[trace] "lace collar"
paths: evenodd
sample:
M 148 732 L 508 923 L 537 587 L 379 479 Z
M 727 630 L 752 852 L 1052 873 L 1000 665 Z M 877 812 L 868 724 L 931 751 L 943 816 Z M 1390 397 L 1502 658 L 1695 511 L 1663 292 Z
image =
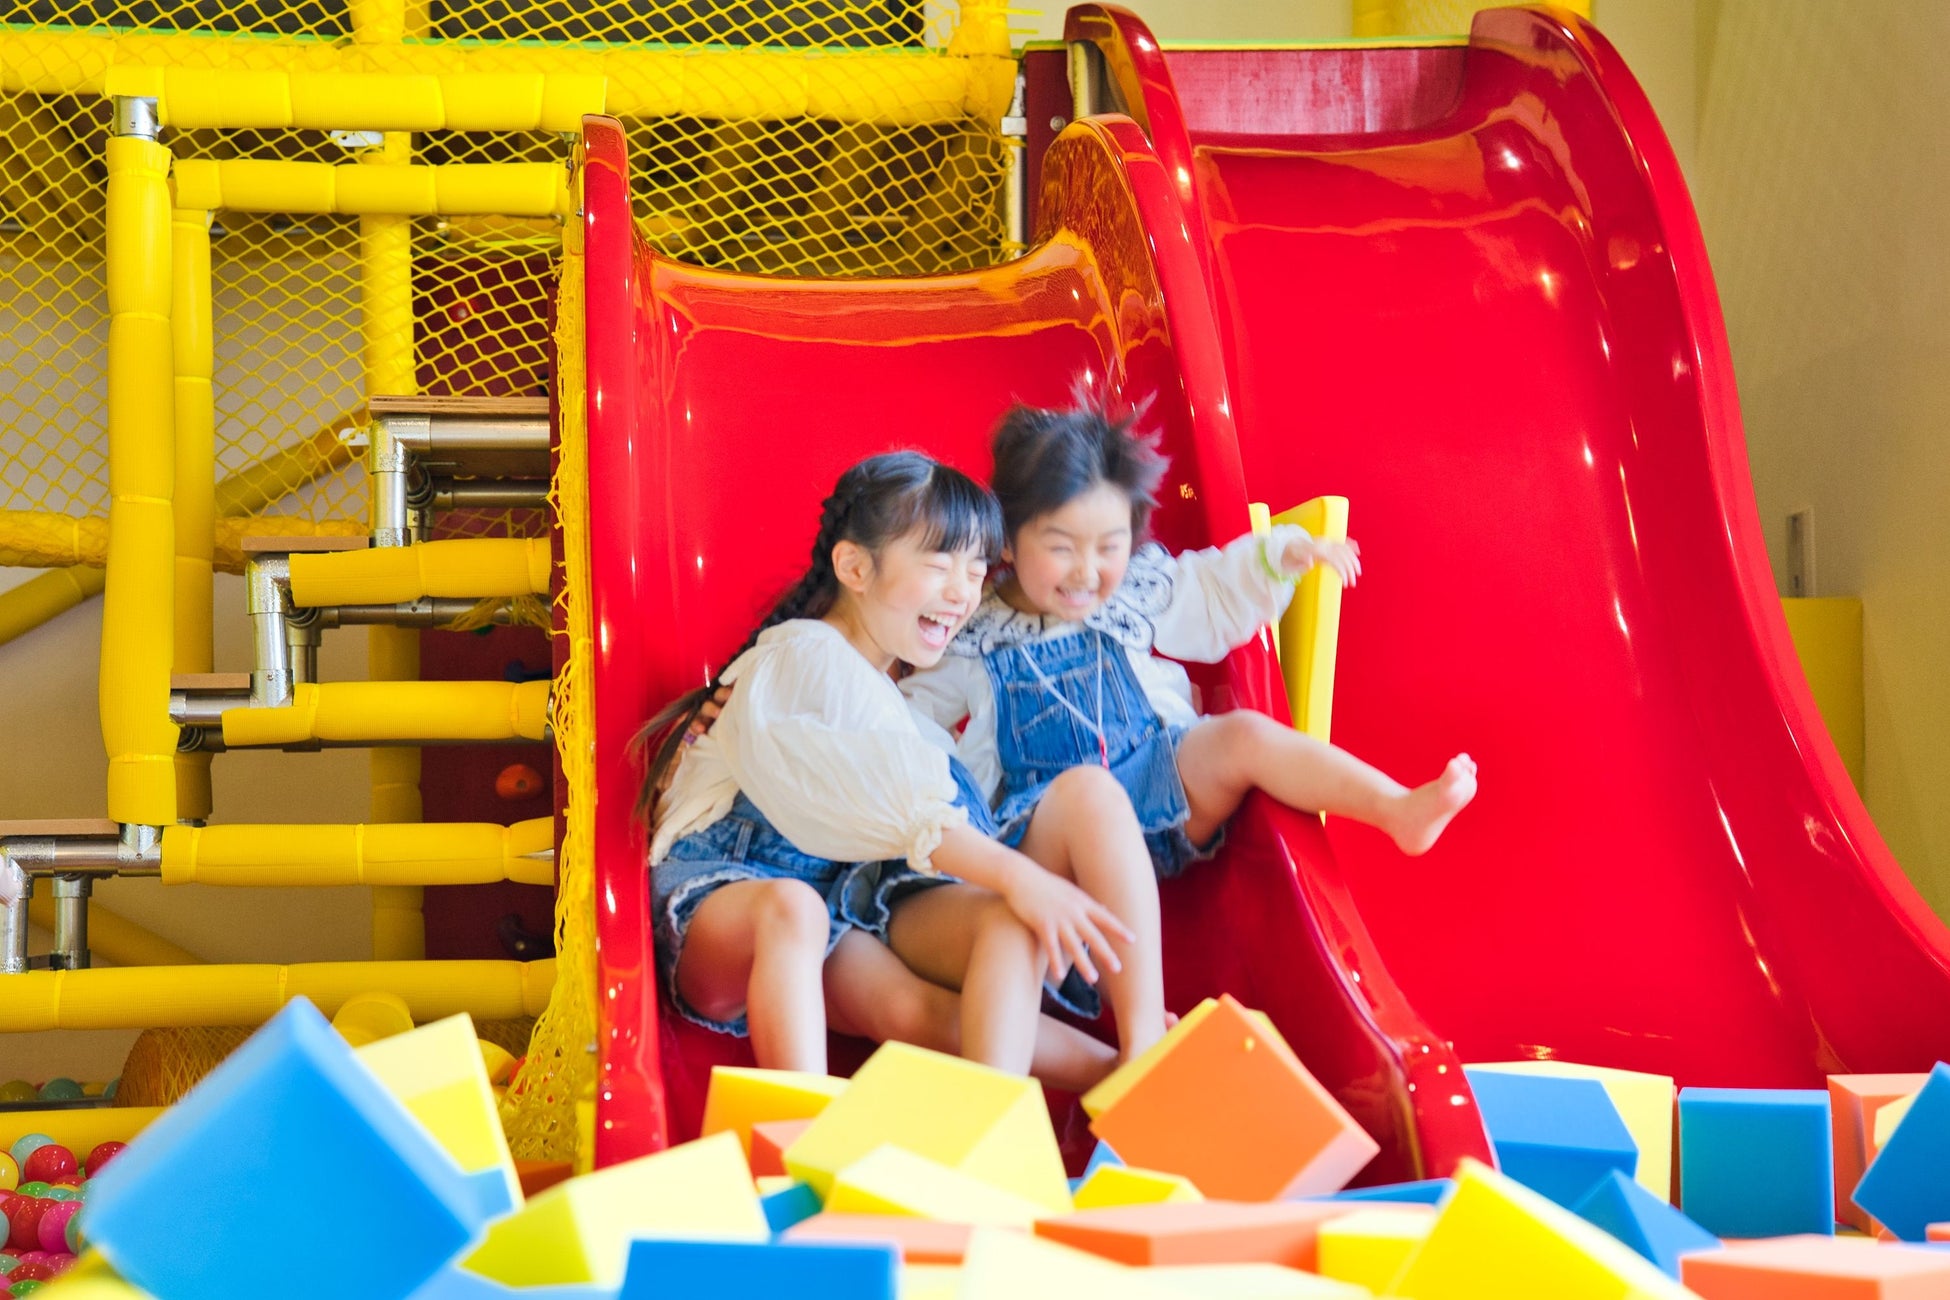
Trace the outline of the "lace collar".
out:
M 1134 652 L 1149 653 L 1155 637 L 1154 620 L 1170 605 L 1175 565 L 1169 552 L 1157 542 L 1143 544 L 1133 555 L 1122 582 L 1107 602 L 1085 620 L 1083 625 L 1102 632 Z M 974 658 L 1076 627 L 1072 622 L 1013 609 L 992 587 L 972 616 L 950 645 L 950 654 Z

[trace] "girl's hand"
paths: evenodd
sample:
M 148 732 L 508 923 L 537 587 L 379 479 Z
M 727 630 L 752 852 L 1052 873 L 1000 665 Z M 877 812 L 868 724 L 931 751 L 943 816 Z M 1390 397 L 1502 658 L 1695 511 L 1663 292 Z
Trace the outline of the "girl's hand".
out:
M 689 725 L 684 743 L 690 744 L 707 733 L 720 714 L 731 693 L 732 686 L 719 686 L 714 693 L 701 704 L 698 712 Z
M 1317 563 L 1326 565 L 1340 577 L 1345 587 L 1353 587 L 1361 572 L 1359 545 L 1351 540 L 1343 542 L 1324 539 L 1307 538 L 1289 543 L 1282 554 L 1282 568 L 1290 574 L 1303 574 Z
M 1075 885 L 1025 860 L 1026 870 L 1019 871 L 1002 892 L 1006 903 L 1036 939 L 1052 983 L 1060 982 L 1067 967 L 1073 963 L 1086 980 L 1094 985 L 1100 977 L 1091 955 L 1095 952 L 1113 972 L 1121 972 L 1123 966 L 1107 936 L 1115 936 L 1127 944 L 1137 941 L 1134 933 L 1110 911 Z

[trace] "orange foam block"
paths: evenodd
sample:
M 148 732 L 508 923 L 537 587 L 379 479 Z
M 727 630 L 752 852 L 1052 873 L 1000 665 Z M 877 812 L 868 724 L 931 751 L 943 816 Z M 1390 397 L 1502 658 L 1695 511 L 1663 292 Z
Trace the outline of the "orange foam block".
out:
M 782 1154 L 811 1124 L 811 1119 L 764 1121 L 753 1124 L 750 1130 L 750 1164 L 754 1177 L 773 1177 L 786 1175 Z
M 1207 1201 L 1157 1203 L 1088 1210 L 1036 1222 L 1037 1235 L 1123 1263 L 1139 1266 L 1235 1263 L 1272 1263 L 1312 1271 L 1318 1270 L 1318 1235 L 1323 1224 L 1363 1208 L 1359 1203 L 1310 1201 L 1252 1203 Z
M 1301 1063 L 1267 1019 L 1226 996 L 1193 1010 L 1148 1053 L 1116 1072 L 1083 1100 L 1093 1131 L 1128 1164 L 1185 1176 L 1207 1196 L 1244 1202 L 1337 1192 L 1378 1153 L 1378 1145 Z
M 815 1215 L 789 1228 L 782 1236 L 788 1241 L 814 1241 L 888 1243 L 898 1248 L 906 1264 L 961 1264 L 974 1226 L 902 1216 L 844 1214 L 827 1212 Z
M 1828 1076 L 1834 1158 L 1834 1177 L 1837 1219 L 1869 1234 L 1877 1229 L 1868 1213 L 1854 1204 L 1851 1196 L 1878 1148 L 1874 1138 L 1874 1123 L 1877 1112 L 1890 1103 L 1916 1094 L 1929 1076 L 1923 1073 L 1836 1075 Z
M 1728 1245 L 1725 1249 L 1681 1257 L 1682 1283 L 1705 1300 L 1936 1300 L 1950 1294 L 1950 1253 L 1878 1243 L 1863 1239 L 1807 1235 Z

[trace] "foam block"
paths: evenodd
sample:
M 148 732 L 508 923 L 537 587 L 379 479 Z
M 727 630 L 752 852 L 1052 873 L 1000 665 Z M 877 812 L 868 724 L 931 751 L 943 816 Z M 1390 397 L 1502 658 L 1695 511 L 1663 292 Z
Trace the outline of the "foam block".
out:
M 1120 1166 L 1104 1166 L 1086 1178 L 1076 1192 L 1075 1205 L 1078 1210 L 1123 1205 L 1204 1200 L 1198 1189 L 1188 1180 L 1181 1176 Z
M 816 1193 L 808 1185 L 794 1181 L 785 1187 L 761 1194 L 760 1205 L 770 1230 L 775 1234 L 782 1233 L 794 1225 L 820 1213 L 823 1207 Z
M 572 1285 L 514 1288 L 479 1275 L 451 1262 L 410 1295 L 409 1300 L 616 1300 L 615 1288 L 590 1285 Z
M 1034 1227 L 1038 1235 L 1127 1264 L 1142 1265 L 1264 1262 L 1314 1271 L 1318 1262 L 1317 1239 L 1321 1225 L 1361 1208 L 1327 1200 L 1259 1203 L 1207 1201 L 1106 1208 L 1041 1220 Z
M 962 1270 L 960 1265 L 904 1263 L 901 1268 L 900 1292 L 901 1300 L 955 1300 L 959 1293 Z
M 715 1066 L 711 1072 L 700 1136 L 709 1136 L 726 1130 L 736 1133 L 742 1149 L 750 1156 L 752 1127 L 755 1123 L 813 1118 L 848 1087 L 846 1080 L 824 1075 L 743 1067 Z
M 811 1119 L 768 1121 L 752 1125 L 749 1134 L 748 1152 L 754 1177 L 781 1176 L 786 1174 L 782 1153 L 810 1126 Z
M 1597 1184 L 1573 1209 L 1580 1217 L 1611 1234 L 1671 1277 L 1679 1277 L 1679 1257 L 1686 1252 L 1718 1248 L 1720 1240 L 1632 1180 L 1615 1171 Z
M 1187 1015 L 1150 1052 L 1116 1072 L 1083 1100 L 1096 1133 L 1130 1163 L 1187 1177 L 1207 1196 L 1245 1201 L 1337 1191 L 1375 1156 L 1379 1146 L 1300 1062 L 1269 1022 L 1226 996 Z
M 786 1170 L 826 1196 L 838 1172 L 884 1144 L 900 1147 L 1041 1206 L 1045 1212 L 1064 1213 L 1072 1207 L 1068 1183 L 1040 1084 L 981 1065 L 892 1041 L 880 1047 L 856 1073 L 847 1089 L 819 1114 L 811 1126 L 785 1153 Z
M 1617 1169 L 1631 1176 L 1636 1172 L 1637 1146 L 1602 1086 L 1594 1080 L 1498 1073 L 1465 1070 L 1496 1154 L 1497 1167 L 1508 1176 L 1569 1209 L 1607 1173 Z
M 1703 1228 L 1719 1237 L 1754 1238 L 1804 1233 L 1833 1233 L 1834 1224 L 1833 1162 L 1828 1091 L 1685 1088 L 1679 1096 L 1682 1209 Z
M 1929 1076 L 1919 1073 L 1879 1074 L 1830 1075 L 1827 1082 L 1831 1106 L 1831 1143 L 1833 1152 L 1837 1219 L 1866 1233 L 1874 1233 L 1875 1226 L 1869 1215 L 1849 1199 L 1879 1145 L 1874 1141 L 1873 1126 L 1877 1112 L 1890 1103 L 1918 1093 Z
M 1913 1094 L 1889 1102 L 1876 1108 L 1873 1114 L 1870 1139 L 1867 1154 L 1871 1162 L 1906 1118 L 1917 1097 Z
M 470 1016 L 464 1013 L 368 1042 L 356 1050 L 358 1058 L 473 1180 L 481 1199 L 482 1219 L 498 1217 L 518 1207 L 524 1199 L 515 1163 L 507 1143 L 482 1048 Z
M 878 1148 L 839 1172 L 824 1203 L 834 1213 L 903 1215 L 949 1222 L 1027 1229 L 1048 1211 L 1045 1206 L 902 1148 L 889 1145 Z
M 1669 1076 L 1555 1060 L 1531 1060 L 1480 1064 L 1466 1067 L 1472 1078 L 1477 1070 L 1547 1077 L 1591 1079 L 1603 1086 L 1638 1149 L 1636 1180 L 1660 1200 L 1672 1201 L 1672 1155 L 1676 1091 L 1673 1079 Z
M 1950 1242 L 1950 1222 L 1944 1223 L 1934 1223 L 1927 1226 L 1925 1238 L 1926 1242 Z
M 374 1252 L 361 1266 L 360 1289 L 378 1300 L 407 1296 L 467 1243 L 481 1224 L 478 1196 L 454 1162 L 394 1099 L 311 1004 L 297 998 L 160 1118 L 91 1184 L 86 1231 L 127 1280 L 156 1295 L 275 1295 L 301 1300 L 341 1295 L 345 1286 L 347 1175 L 357 1170 L 361 1249 Z M 222 1195 L 184 1195 L 184 1170 L 202 1168 L 223 1171 Z
M 1394 1294 L 1419 1300 L 1685 1300 L 1688 1293 L 1650 1263 L 1612 1237 L 1535 1192 L 1473 1160 L 1465 1159 L 1456 1174 L 1457 1190 L 1443 1206 L 1432 1229 L 1393 1284 Z
M 771 1234 L 735 1135 L 723 1133 L 568 1180 L 531 1199 L 521 1210 L 491 1225 L 484 1240 L 464 1261 L 469 1270 L 513 1286 L 593 1283 L 614 1288 L 621 1282 L 630 1239 L 648 1233 L 689 1238 L 763 1242 Z
M 1944 1171 L 1950 1168 L 1950 1065 L 1938 1064 L 1860 1180 L 1854 1195 L 1855 1203 L 1905 1241 L 1926 1241 L 1928 1224 L 1950 1220 L 1950 1182 Z
M 958 1265 L 963 1261 L 973 1226 L 900 1216 L 821 1213 L 792 1226 L 784 1234 L 787 1241 L 835 1241 L 882 1242 L 894 1246 L 908 1264 Z
M 1950 1293 L 1950 1254 L 1922 1249 L 1888 1246 L 1864 1239 L 1805 1235 L 1765 1241 L 1734 1243 L 1719 1251 L 1686 1256 L 1681 1264 L 1684 1284 L 1705 1300 L 1935 1300 Z
M 1404 1203 L 1440 1205 L 1454 1189 L 1453 1179 L 1431 1179 L 1358 1188 L 1346 1189 L 1324 1199 L 1365 1202 Z
M 789 1295 L 794 1300 L 895 1300 L 898 1291 L 898 1256 L 892 1248 L 878 1243 L 754 1243 L 660 1239 L 636 1240 L 629 1249 L 627 1269 L 617 1300 L 666 1300 L 677 1297 L 710 1297 L 714 1300 L 772 1300 Z
M 1124 1163 L 1108 1143 L 1097 1141 L 1082 1173 L 1085 1181 L 1100 1168 L 1106 1165 L 1120 1166 Z
M 1321 1226 L 1318 1241 L 1318 1271 L 1323 1277 L 1367 1287 L 1378 1294 L 1386 1294 L 1412 1255 L 1432 1229 L 1438 1213 L 1433 1207 L 1414 1205 L 1367 1206 Z
M 1174 1289 L 1205 1300 L 1371 1300 L 1372 1292 L 1367 1288 L 1272 1264 L 1249 1263 L 1239 1264 L 1165 1266 L 1150 1269 L 1151 1276 Z
M 1148 1274 L 1038 1237 L 996 1229 L 979 1229 L 971 1238 L 957 1293 L 959 1300 L 1082 1300 L 1086 1297 L 1115 1297 L 1119 1300 L 1184 1300 L 1185 1294 Z

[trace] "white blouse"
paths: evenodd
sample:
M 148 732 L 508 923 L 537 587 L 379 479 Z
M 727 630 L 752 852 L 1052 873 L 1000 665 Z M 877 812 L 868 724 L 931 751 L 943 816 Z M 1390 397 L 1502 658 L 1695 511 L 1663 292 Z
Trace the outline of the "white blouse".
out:
M 735 688 L 709 732 L 686 749 L 670 787 L 660 802 L 649 858 L 654 867 L 678 839 L 721 820 L 741 790 L 786 839 L 806 854 L 842 862 L 904 859 L 917 870 L 933 873 L 931 857 L 946 830 L 968 820 L 939 740 L 930 741 L 889 676 L 875 668 L 837 629 L 820 620 L 787 620 L 767 630 L 722 675 Z
M 955 751 L 992 800 L 1002 782 L 993 687 L 983 660 L 992 651 L 1017 644 L 1077 634 L 1085 626 L 1102 631 L 1123 647 L 1141 689 L 1166 726 L 1188 726 L 1198 721 L 1185 668 L 1158 655 L 1194 662 L 1216 663 L 1284 612 L 1301 571 L 1276 578 L 1286 546 L 1309 535 L 1296 525 L 1276 525 L 1268 535 L 1243 535 L 1227 545 L 1173 555 L 1154 542 L 1135 551 L 1123 580 L 1110 599 L 1081 623 L 1017 611 L 992 590 L 935 668 L 913 673 L 900 687 L 920 717 L 948 731 L 967 718 Z

